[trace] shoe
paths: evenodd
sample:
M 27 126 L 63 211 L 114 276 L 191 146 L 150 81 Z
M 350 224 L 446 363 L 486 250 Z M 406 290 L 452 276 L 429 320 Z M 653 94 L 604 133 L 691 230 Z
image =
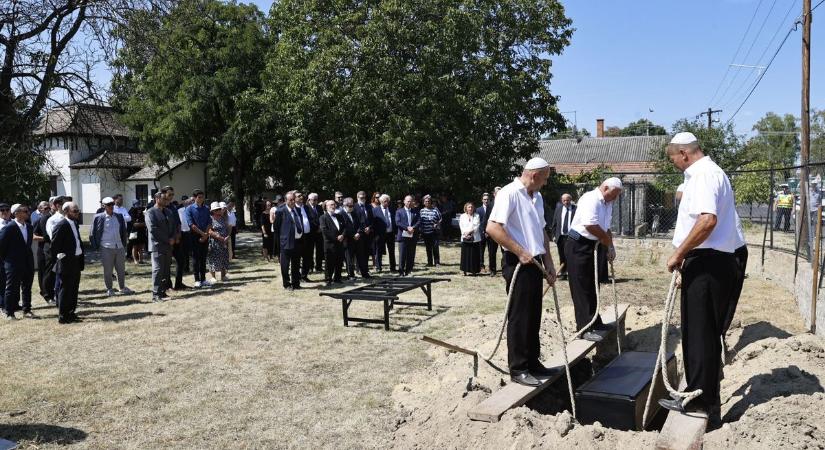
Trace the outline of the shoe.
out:
M 496 277 L 497 273 L 494 271 L 490 273 L 491 278 L 492 277 Z
M 125 288 L 121 289 L 121 295 L 131 295 L 135 294 L 135 292 L 129 288 L 127 287 L 123 287 Z
M 659 405 L 664 408 L 669 410 L 681 413 L 686 413 L 685 409 L 681 399 L 665 398 L 658 400 Z
M 116 295 L 116 291 L 112 289 L 108 289 L 106 294 L 108 298 Z
M 530 374 L 537 378 L 545 378 L 554 376 L 560 372 L 561 368 L 548 368 L 541 365 L 535 367 L 528 370 Z
M 290 292 L 294 291 L 294 288 L 292 286 L 288 286 L 284 288 L 286 289 L 286 290 Z
M 59 324 L 68 324 L 72 323 L 72 320 L 66 317 L 60 316 L 58 320 Z
M 590 331 L 587 331 L 589 332 L 585 332 L 582 336 L 582 339 L 587 340 L 593 342 L 602 342 L 604 338 L 600 335 L 594 332 Z
M 17 318 L 14 313 L 9 313 L 11 314 L 4 314 L 3 316 L 5 320 L 9 321 L 13 321 L 17 320 Z
M 338 280 L 333 280 L 333 283 L 338 284 L 342 284 L 343 282 L 343 280 L 341 279 L 336 279 Z
M 527 371 L 512 371 L 511 374 L 511 381 L 518 384 L 531 387 L 538 387 L 542 383 Z
M 312 282 L 311 281 L 308 277 L 303 277 L 302 276 L 301 281 L 308 283 Z
M 293 290 L 299 290 L 303 288 L 299 285 L 293 285 Z
M 325 284 L 326 288 L 327 287 L 333 286 L 333 282 L 329 281 L 326 281 Z
M 165 300 L 163 297 L 159 296 L 153 296 L 152 301 L 154 303 L 161 303 L 165 301 Z
M 367 279 L 371 279 L 374 277 L 368 274 L 367 275 L 363 275 L 362 278 Z
M 25 311 L 22 315 L 26 318 L 32 319 L 36 318 L 35 314 L 31 311 Z
M 174 288 L 175 291 L 182 291 L 189 290 L 192 288 L 184 284 L 179 284 L 181 285 L 176 285 Z
M 214 284 L 209 281 L 204 280 L 204 281 L 201 282 L 201 287 L 204 288 L 209 288 Z
M 209 285 L 213 285 L 218 283 L 218 280 L 215 278 L 211 278 L 209 281 Z
M 202 287 L 202 283 L 200 281 L 196 281 L 193 286 L 196 288 L 200 288 Z
M 221 278 L 221 282 L 225 282 L 229 281 L 229 277 L 227 276 L 222 276 Z

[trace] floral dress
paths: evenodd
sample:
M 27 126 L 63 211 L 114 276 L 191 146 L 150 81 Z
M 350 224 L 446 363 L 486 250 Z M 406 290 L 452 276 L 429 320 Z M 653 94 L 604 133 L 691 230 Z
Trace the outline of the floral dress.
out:
M 217 272 L 227 270 L 229 266 L 229 251 L 226 243 L 210 237 L 209 242 L 207 263 L 210 272 Z M 224 218 L 216 219 L 212 218 L 212 230 L 222 237 L 227 238 L 229 229 Z

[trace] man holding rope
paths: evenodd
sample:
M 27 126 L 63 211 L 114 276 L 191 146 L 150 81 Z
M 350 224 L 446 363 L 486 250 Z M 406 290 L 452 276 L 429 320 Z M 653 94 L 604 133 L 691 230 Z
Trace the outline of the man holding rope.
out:
M 552 375 L 556 371 L 544 367 L 539 360 L 540 354 L 539 332 L 541 323 L 543 289 L 541 263 L 546 270 L 548 283 L 552 286 L 557 278 L 549 248 L 550 239 L 545 231 L 544 204 L 539 189 L 546 184 L 550 171 L 549 165 L 543 158 L 533 158 L 527 162 L 521 176 L 499 191 L 486 228 L 487 235 L 503 247 L 503 264 L 502 271 L 510 297 L 507 315 L 507 330 L 508 364 L 513 382 L 528 386 L 540 386 L 540 381 L 536 378 Z M 519 264 L 518 274 L 514 275 Z
M 592 330 L 603 330 L 604 326 L 597 312 L 597 282 L 594 250 L 600 243 L 606 250 L 606 259 L 611 262 L 615 259 L 616 254 L 612 239 L 611 227 L 612 213 L 612 203 L 622 193 L 622 183 L 620 179 L 613 177 L 606 180 L 597 188 L 584 194 L 579 200 L 576 214 L 571 225 L 565 245 L 565 252 L 570 290 L 574 306 L 577 330 L 583 331 L 582 338 L 594 342 L 600 342 L 604 338 Z
M 667 155 L 678 169 L 685 172 L 685 186 L 672 243 L 677 248 L 667 262 L 667 269 L 671 272 L 678 270 L 681 274 L 681 321 L 683 358 L 687 386 L 685 392 L 701 391 L 690 408 L 707 412 L 711 426 L 720 424 L 720 401 L 721 335 L 733 292 L 736 272 L 735 250 L 740 244 L 736 227 L 736 213 L 733 193 L 729 179 L 722 169 L 703 153 L 695 136 L 687 131 L 675 135 L 667 148 Z M 660 405 L 670 410 L 684 412 L 687 401 L 680 397 L 659 400 Z

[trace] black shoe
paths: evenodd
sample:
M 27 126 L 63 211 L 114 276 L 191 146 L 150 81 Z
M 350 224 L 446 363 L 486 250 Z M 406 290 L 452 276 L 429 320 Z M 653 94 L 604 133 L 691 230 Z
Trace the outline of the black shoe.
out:
M 497 276 L 497 273 L 494 271 L 490 273 L 490 276 L 493 277 Z
M 587 331 L 589 332 L 585 332 L 582 336 L 582 339 L 598 343 L 598 342 L 602 342 L 604 338 L 600 335 L 594 332 L 591 331 Z
M 343 282 L 343 280 L 341 279 L 340 279 L 333 280 L 333 283 L 338 284 L 342 284 Z
M 333 285 L 334 284 L 330 281 L 326 281 L 328 282 L 325 282 L 325 286 L 329 287 Z
M 312 281 L 307 277 L 305 276 L 306 277 L 302 277 L 301 280 L 302 281 L 309 283 Z
M 681 413 L 685 413 L 685 409 L 681 399 L 665 398 L 658 400 L 659 405 L 664 408 L 669 410 Z
M 368 274 L 365 275 L 363 275 L 362 278 L 367 279 L 371 279 L 374 277 Z
M 542 383 L 527 371 L 512 371 L 511 374 L 511 381 L 518 384 L 531 387 L 538 387 Z
M 546 378 L 554 376 L 559 373 L 561 369 L 557 367 L 555 368 L 549 368 L 542 366 L 544 365 L 540 365 L 533 368 L 529 369 L 530 374 L 537 378 Z
M 152 302 L 155 303 L 161 303 L 165 301 L 165 297 L 158 295 L 152 297 Z
M 58 320 L 59 324 L 68 324 L 73 323 L 71 322 L 73 321 L 68 318 L 61 316 L 60 316 Z
M 291 286 L 287 286 L 284 288 L 288 291 L 292 292 L 295 289 Z

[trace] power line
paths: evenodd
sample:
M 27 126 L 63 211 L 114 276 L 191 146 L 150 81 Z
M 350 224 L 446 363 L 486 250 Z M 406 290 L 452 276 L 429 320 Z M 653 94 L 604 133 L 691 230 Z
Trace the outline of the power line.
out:
M 753 14 L 747 27 L 732 58 L 730 63 L 727 68 L 723 77 L 719 84 L 716 88 L 712 97 L 708 102 L 709 106 L 715 100 L 718 93 L 727 78 L 728 74 L 731 69 L 731 64 L 735 63 L 741 49 L 755 19 L 763 0 L 760 0 Z

